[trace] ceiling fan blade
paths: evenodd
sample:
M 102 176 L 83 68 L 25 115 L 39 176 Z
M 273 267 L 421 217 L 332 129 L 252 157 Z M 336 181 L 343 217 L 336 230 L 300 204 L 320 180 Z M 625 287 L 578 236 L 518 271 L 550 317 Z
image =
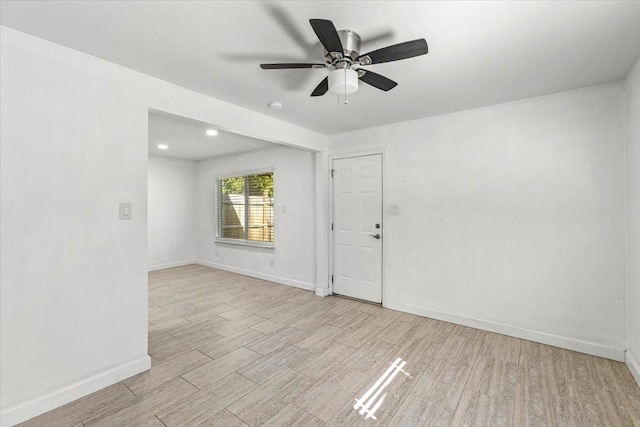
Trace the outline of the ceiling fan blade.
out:
M 359 79 L 368 84 L 379 89 L 384 91 L 388 91 L 392 89 L 397 86 L 396 82 L 386 77 L 376 73 L 369 71 L 361 70 L 365 72 Z
M 400 60 L 426 54 L 428 53 L 428 46 L 425 39 L 419 39 L 385 47 L 368 53 L 357 58 L 359 61 L 367 57 L 371 60 L 370 64 L 375 64 Z
M 260 64 L 260 68 L 265 69 L 292 69 L 313 68 L 325 68 L 325 64 L 311 63 L 274 63 L 272 64 Z
M 338 34 L 332 21 L 320 19 L 310 19 L 309 21 L 319 40 L 328 52 L 336 52 L 342 55 L 343 53 L 343 48 Z
M 314 90 L 311 95 L 312 97 L 325 95 L 324 94 L 329 90 L 328 83 L 328 75 L 324 80 L 323 79 Z

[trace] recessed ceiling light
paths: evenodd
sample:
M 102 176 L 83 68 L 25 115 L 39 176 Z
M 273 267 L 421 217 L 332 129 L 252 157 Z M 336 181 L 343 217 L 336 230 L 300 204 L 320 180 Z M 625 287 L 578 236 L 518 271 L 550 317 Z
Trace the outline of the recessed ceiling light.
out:
M 210 136 L 214 136 L 218 135 L 218 131 L 217 131 L 213 129 L 208 129 L 206 132 L 206 134 Z
M 166 150 L 170 147 L 168 145 L 164 144 L 159 144 L 157 147 L 162 150 Z
M 283 108 L 283 104 L 281 102 L 275 101 L 268 104 L 268 106 L 269 108 L 278 110 Z

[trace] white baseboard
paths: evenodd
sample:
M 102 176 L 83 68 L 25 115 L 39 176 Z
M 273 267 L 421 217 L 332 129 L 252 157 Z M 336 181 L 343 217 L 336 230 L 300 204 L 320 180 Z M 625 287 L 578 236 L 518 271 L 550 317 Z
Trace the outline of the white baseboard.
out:
M 184 266 L 189 265 L 195 264 L 198 262 L 194 259 L 192 260 L 186 260 L 166 263 L 158 264 L 156 264 L 148 266 L 148 271 L 154 271 L 164 269 Z
M 639 387 L 640 387 L 640 365 L 637 360 L 629 349 L 625 353 L 625 362 L 627 366 Z
M 316 291 L 316 285 L 304 282 L 286 278 L 253 271 L 217 263 L 201 259 L 197 259 L 197 263 L 206 266 L 243 275 L 290 286 L 311 291 Z
M 110 369 L 68 385 L 38 397 L 3 409 L 0 413 L 0 427 L 9 427 L 30 419 L 109 386 L 151 368 L 151 361 L 149 355 Z
M 323 297 L 330 295 L 330 291 L 329 288 L 316 288 L 315 290 L 315 294 L 318 296 Z
M 472 318 L 451 314 L 434 311 L 421 307 L 408 304 L 393 302 L 385 302 L 385 307 L 418 315 L 484 330 L 553 346 L 596 356 L 605 358 L 621 362 L 625 360 L 625 349 L 546 333 Z

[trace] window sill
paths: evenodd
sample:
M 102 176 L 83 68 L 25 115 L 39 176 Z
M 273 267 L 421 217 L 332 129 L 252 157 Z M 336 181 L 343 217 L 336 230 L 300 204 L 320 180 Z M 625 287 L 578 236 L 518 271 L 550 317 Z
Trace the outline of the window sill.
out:
M 261 242 L 257 242 L 241 240 L 227 239 L 216 238 L 214 243 L 219 243 L 236 245 L 243 246 L 256 247 L 268 249 L 275 249 L 275 244 L 273 243 Z

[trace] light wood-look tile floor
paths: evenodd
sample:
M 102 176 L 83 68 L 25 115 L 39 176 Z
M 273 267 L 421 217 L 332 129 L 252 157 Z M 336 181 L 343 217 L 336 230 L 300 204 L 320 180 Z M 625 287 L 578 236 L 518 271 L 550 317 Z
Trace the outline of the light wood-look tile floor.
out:
M 336 297 L 320 298 L 306 291 L 196 265 L 153 272 L 149 276 L 149 353 L 152 357 L 152 369 L 24 423 L 24 426 L 69 427 L 118 426 L 342 426 L 365 425 L 413 426 L 640 426 L 640 391 L 625 364 Z M 365 411 L 353 409 L 359 399 Z

